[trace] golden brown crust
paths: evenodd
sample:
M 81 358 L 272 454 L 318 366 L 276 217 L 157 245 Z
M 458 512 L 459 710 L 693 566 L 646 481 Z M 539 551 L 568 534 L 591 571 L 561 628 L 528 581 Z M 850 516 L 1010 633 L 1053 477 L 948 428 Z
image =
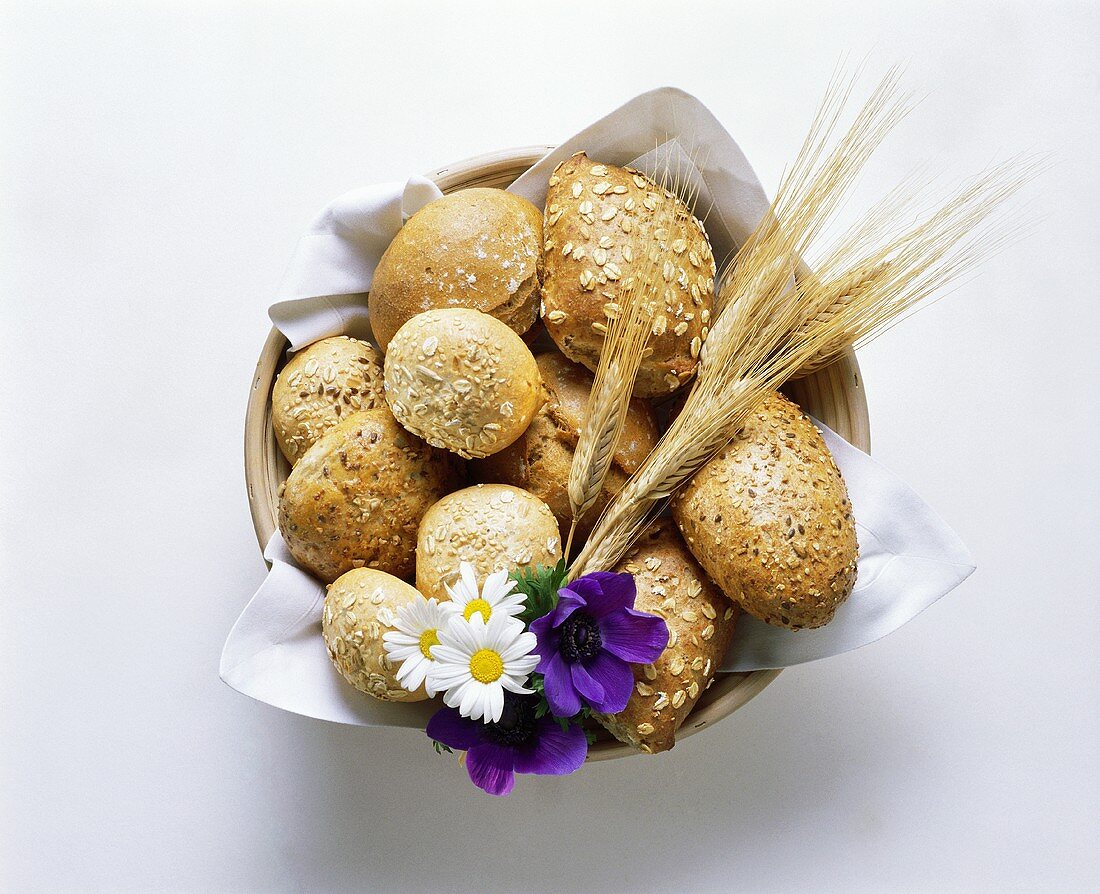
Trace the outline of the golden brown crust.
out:
M 653 334 L 648 346 L 652 353 L 642 362 L 634 390 L 635 395 L 645 397 L 669 394 L 691 378 L 697 368 L 699 351 L 709 328 L 716 265 L 704 229 L 681 199 L 638 172 L 592 161 L 581 151 L 560 164 L 549 180 L 544 230 L 543 319 L 548 332 L 566 356 L 595 371 L 606 330 L 608 304 L 620 301 L 620 289 L 641 267 L 635 250 L 651 226 L 661 226 L 669 231 L 661 241 L 662 251 L 672 250 L 676 259 L 664 268 L 660 285 L 665 303 L 655 320 Z
M 469 562 L 474 566 L 479 585 L 491 573 L 501 570 L 511 570 L 528 565 L 555 565 L 561 558 L 561 542 L 556 521 L 547 506 L 535 496 L 519 488 L 501 484 L 480 484 L 450 494 L 431 507 L 424 516 L 419 528 L 416 569 L 416 587 L 427 598 L 449 599 L 445 586 L 457 582 L 460 562 Z
M 650 754 L 673 748 L 677 731 L 712 680 L 730 644 L 739 609 L 729 603 L 692 556 L 671 522 L 662 518 L 645 530 L 616 570 L 633 574 L 637 589 L 635 609 L 664 617 L 670 632 L 669 645 L 654 664 L 634 666 L 635 688 L 625 710 L 615 715 L 598 715 L 599 722 L 621 741 Z
M 396 668 L 384 650 L 383 634 L 396 629 L 394 625 L 397 609 L 420 597 L 411 585 L 376 569 L 360 568 L 346 572 L 328 587 L 322 615 L 322 632 L 330 658 L 341 675 L 356 689 L 383 701 L 415 702 L 428 698 L 423 685 L 414 692 L 407 692 L 396 679 Z
M 593 375 L 554 350 L 535 357 L 545 389 L 545 402 L 523 435 L 506 449 L 472 465 L 472 472 L 481 481 L 507 483 L 531 492 L 547 504 L 557 519 L 563 536 L 567 535 L 572 518 L 567 488 L 570 469 L 593 381 Z M 628 476 L 634 472 L 656 444 L 659 436 L 654 415 L 648 403 L 634 399 L 630 404 L 626 423 L 609 473 L 597 502 L 582 519 L 578 527 L 575 544 L 582 544 L 607 503 L 624 486 Z
M 774 392 L 751 414 L 741 434 L 704 466 L 673 500 L 673 514 L 692 552 L 721 589 L 747 612 L 769 624 L 791 628 L 814 628 L 827 623 L 855 585 L 858 550 L 852 509 L 842 477 L 818 430 L 796 405 Z
M 404 579 L 413 575 L 417 527 L 428 508 L 450 490 L 456 479 L 457 461 L 405 431 L 384 407 L 352 415 L 326 432 L 298 462 L 282 488 L 279 509 L 279 529 L 296 561 L 327 583 L 353 568 L 372 567 Z
M 272 423 L 280 449 L 292 465 L 330 428 L 341 420 L 361 410 L 384 406 L 382 358 L 371 344 L 345 336 L 321 339 L 292 356 L 277 378 L 272 391 Z
M 542 235 L 542 219 L 539 209 L 523 198 L 499 189 L 473 188 L 457 191 L 427 204 L 407 221 L 378 262 L 368 300 L 373 334 L 384 352 L 399 327 L 418 313 L 439 307 L 466 307 L 492 314 L 519 335 L 527 331 L 538 317 Z
M 432 444 L 468 458 L 491 455 L 512 443 L 525 431 L 544 398 L 536 361 L 523 340 L 496 318 L 471 309 L 451 308 L 420 313 L 404 324 L 391 341 L 384 363 L 385 397 L 395 417 L 407 429 Z

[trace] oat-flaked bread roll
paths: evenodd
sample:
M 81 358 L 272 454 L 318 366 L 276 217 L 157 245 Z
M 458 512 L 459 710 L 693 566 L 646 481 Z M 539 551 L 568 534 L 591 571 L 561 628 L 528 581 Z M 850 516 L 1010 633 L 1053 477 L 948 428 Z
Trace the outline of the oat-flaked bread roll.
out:
M 673 501 L 673 514 L 692 552 L 721 589 L 747 612 L 769 624 L 791 628 L 815 628 L 827 623 L 855 585 L 858 550 L 852 507 L 843 480 L 818 430 L 796 405 L 774 392 L 751 414 L 742 432 L 696 474 Z
M 431 202 L 411 216 L 383 254 L 375 271 L 368 301 L 372 331 L 384 352 L 399 327 L 414 315 L 433 308 L 466 307 L 492 314 L 519 335 L 527 331 L 538 318 L 542 231 L 542 215 L 537 208 L 525 199 L 499 189 L 470 187 Z
M 731 641 L 739 609 L 728 601 L 700 567 L 669 520 L 660 519 L 645 530 L 616 570 L 633 574 L 637 589 L 635 609 L 664 617 L 670 633 L 669 645 L 653 664 L 634 666 L 635 688 L 625 710 L 615 715 L 599 715 L 598 719 L 617 739 L 647 753 L 666 751 L 675 745 L 676 733 L 704 691 L 709 687 Z
M 355 567 L 372 567 L 404 579 L 413 575 L 417 527 L 428 508 L 450 490 L 457 480 L 456 460 L 405 431 L 385 408 L 378 408 L 353 415 L 327 431 L 296 464 L 281 490 L 279 510 L 279 530 L 296 561 L 328 583 Z
M 341 420 L 361 410 L 384 406 L 382 358 L 371 344 L 344 336 L 321 339 L 292 356 L 277 378 L 272 391 L 272 423 L 280 449 L 290 463 L 294 464 L 323 433 Z
M 550 335 L 567 357 L 596 371 L 609 313 L 614 313 L 624 285 L 635 273 L 648 272 L 642 261 L 650 229 L 666 231 L 655 235 L 663 252 L 671 250 L 676 261 L 666 263 L 658 274 L 664 303 L 655 320 L 648 358 L 643 360 L 634 389 L 635 396 L 657 396 L 676 390 L 694 374 L 710 322 L 716 265 L 704 229 L 682 200 L 640 173 L 593 161 L 580 152 L 559 165 L 549 180 L 544 230 L 546 239 L 543 278 L 543 319 Z
M 358 690 L 381 700 L 413 702 L 428 698 L 423 685 L 414 692 L 407 692 L 396 679 L 396 668 L 384 650 L 383 634 L 397 629 L 393 626 L 398 608 L 419 598 L 418 592 L 408 584 L 391 575 L 375 569 L 359 568 L 346 572 L 328 587 L 322 614 L 322 633 L 331 660 L 342 676 Z
M 429 442 L 467 458 L 487 456 L 513 443 L 526 429 L 544 398 L 534 357 L 522 339 L 500 321 L 476 310 L 452 308 L 425 312 L 407 321 L 391 340 L 384 362 L 385 397 L 395 417 L 405 428 Z
M 479 584 L 490 574 L 500 570 L 510 571 L 526 565 L 555 565 L 561 558 L 561 543 L 556 520 L 546 505 L 536 497 L 521 489 L 501 484 L 481 484 L 451 493 L 430 508 L 420 524 L 417 546 L 416 587 L 427 598 L 449 599 L 445 586 L 455 584 L 458 579 L 460 562 L 469 562 L 474 566 Z
M 531 492 L 546 503 L 557 518 L 563 537 L 567 536 L 572 517 L 567 488 L 570 469 L 580 430 L 584 425 L 587 403 L 593 382 L 592 374 L 554 350 L 535 357 L 542 378 L 546 400 L 525 432 L 508 448 L 472 465 L 472 472 L 481 481 L 507 483 Z M 626 423 L 600 497 L 578 525 L 575 543 L 583 543 L 609 500 L 617 493 L 656 445 L 659 435 L 652 409 L 643 401 L 635 399 L 630 403 Z

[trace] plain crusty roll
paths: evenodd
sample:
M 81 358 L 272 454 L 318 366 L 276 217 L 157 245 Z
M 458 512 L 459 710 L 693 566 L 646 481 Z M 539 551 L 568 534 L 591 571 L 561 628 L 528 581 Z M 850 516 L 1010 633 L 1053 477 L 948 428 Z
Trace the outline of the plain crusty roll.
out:
M 543 277 L 543 320 L 551 337 L 567 357 L 596 371 L 609 317 L 618 311 L 622 287 L 635 275 L 649 274 L 641 248 L 657 244 L 662 254 L 673 253 L 657 273 L 664 306 L 658 310 L 648 348 L 651 352 L 642 362 L 634 388 L 635 396 L 651 397 L 670 393 L 690 379 L 695 372 L 702 343 L 706 340 L 712 308 L 715 262 L 704 228 L 681 199 L 637 171 L 594 162 L 581 152 L 561 163 L 550 176 L 545 217 L 545 253 Z
M 853 512 L 842 477 L 818 430 L 796 405 L 774 392 L 750 415 L 741 433 L 694 476 L 673 501 L 673 514 L 693 554 L 722 590 L 748 613 L 772 625 L 793 628 L 815 628 L 826 624 L 851 592 L 856 579 L 858 550 Z
M 346 572 L 328 587 L 322 614 L 322 633 L 331 660 L 341 675 L 356 689 L 383 701 L 420 702 L 428 697 L 423 685 L 414 692 L 407 692 L 396 678 L 396 668 L 384 649 L 383 634 L 395 630 L 396 610 L 420 597 L 415 588 L 391 575 L 375 569 L 359 568 Z
M 383 352 L 401 325 L 417 314 L 435 307 L 468 307 L 493 315 L 519 335 L 527 331 L 538 318 L 542 231 L 542 215 L 536 207 L 521 197 L 499 189 L 470 187 L 430 202 L 408 219 L 384 253 L 376 268 L 368 301 L 372 331 Z
M 279 528 L 290 552 L 300 564 L 328 583 L 357 566 L 376 568 L 403 579 L 413 576 L 417 526 L 427 509 L 451 489 L 456 479 L 456 460 L 445 452 L 434 449 L 402 428 L 385 407 L 354 414 L 325 433 L 295 465 L 280 494 Z
M 406 321 L 391 340 L 384 362 L 385 397 L 395 417 L 404 427 L 430 443 L 467 457 L 485 457 L 510 445 L 525 431 L 544 398 L 534 357 L 522 339 L 495 317 L 470 309 L 452 308 L 424 312 Z
M 361 410 L 384 406 L 382 360 L 375 348 L 368 343 L 344 336 L 320 340 L 299 351 L 287 363 L 277 378 L 272 393 L 272 423 L 280 449 L 291 464 L 295 463 L 323 433 L 341 420 Z
M 535 357 L 545 390 L 545 401 L 526 431 L 508 448 L 472 465 L 472 472 L 480 481 L 507 483 L 531 492 L 546 503 L 557 518 L 563 537 L 567 535 L 572 519 L 567 487 L 570 469 L 580 431 L 585 421 L 587 404 L 593 382 L 592 374 L 554 350 Z M 622 489 L 629 475 L 633 474 L 656 445 L 659 435 L 652 410 L 646 402 L 635 399 L 630 403 L 624 428 L 600 496 L 578 525 L 576 544 L 583 543 L 608 501 Z
M 615 571 L 632 573 L 637 589 L 635 609 L 664 617 L 670 632 L 669 644 L 658 660 L 649 665 L 634 665 L 635 688 L 625 709 L 616 715 L 598 715 L 597 720 L 621 741 L 650 754 L 673 748 L 678 730 L 702 694 L 709 687 L 731 641 L 739 609 L 729 602 L 692 556 L 672 523 L 662 518 L 644 531 Z
M 554 565 L 562 558 L 560 537 L 556 520 L 546 505 L 534 495 L 515 487 L 501 484 L 480 484 L 450 494 L 431 507 L 424 516 L 419 528 L 416 567 L 416 587 L 427 598 L 449 599 L 446 587 L 454 585 L 458 579 L 460 562 L 468 562 L 474 566 L 479 586 L 492 573 L 502 570 L 512 571 L 527 565 Z

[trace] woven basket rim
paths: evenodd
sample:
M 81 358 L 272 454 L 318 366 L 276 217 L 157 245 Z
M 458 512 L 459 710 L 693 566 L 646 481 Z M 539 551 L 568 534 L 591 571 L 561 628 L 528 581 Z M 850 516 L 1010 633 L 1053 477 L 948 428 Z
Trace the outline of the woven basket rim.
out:
M 251 514 L 261 555 L 276 528 L 277 491 L 288 467 L 277 446 L 271 422 L 270 397 L 275 378 L 285 358 L 287 339 L 272 327 L 265 342 L 253 376 L 246 412 L 244 440 L 246 486 Z M 805 410 L 820 419 L 860 449 L 870 452 L 870 429 L 867 406 L 859 367 L 854 352 L 850 351 L 832 365 L 788 386 L 792 396 Z M 457 161 L 426 174 L 444 193 L 477 185 L 506 186 L 554 147 L 538 145 L 499 150 Z M 717 675 L 710 690 L 704 694 L 677 734 L 677 742 L 733 713 L 761 692 L 779 675 L 780 670 L 763 670 L 746 673 Z M 608 760 L 640 753 L 612 739 L 596 742 L 589 750 L 588 761 Z

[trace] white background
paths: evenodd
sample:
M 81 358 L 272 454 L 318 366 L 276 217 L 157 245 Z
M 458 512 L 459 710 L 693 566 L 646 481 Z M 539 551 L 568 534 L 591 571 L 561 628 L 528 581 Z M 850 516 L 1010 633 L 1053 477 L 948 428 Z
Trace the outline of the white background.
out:
M 1 888 L 6 891 L 915 891 L 1096 890 L 1100 885 L 1098 677 L 1098 244 L 1098 10 L 1092 3 L 982 3 L 755 4 L 543 2 L 535 13 L 516 1 L 498 4 L 27 3 L 7 6 L 0 29 L 0 513 Z M 509 800 L 490 800 L 417 732 L 352 729 L 310 721 L 249 701 L 217 681 L 217 660 L 225 632 L 265 573 L 247 511 L 242 472 L 242 421 L 252 369 L 268 327 L 264 311 L 298 235 L 328 198 L 369 181 L 398 178 L 487 150 L 560 139 L 642 90 L 668 83 L 697 94 L 733 132 L 770 190 L 793 155 L 833 67 L 844 52 L 874 73 L 899 60 L 923 102 L 887 146 L 860 193 L 873 198 L 919 163 L 951 179 L 1022 150 L 1051 153 L 1051 167 L 1019 207 L 1033 234 L 987 266 L 983 275 L 862 352 L 876 456 L 912 483 L 970 544 L 980 570 L 961 588 L 894 635 L 859 652 L 789 671 L 747 708 L 664 756 L 597 764 L 567 782 L 524 777 Z

